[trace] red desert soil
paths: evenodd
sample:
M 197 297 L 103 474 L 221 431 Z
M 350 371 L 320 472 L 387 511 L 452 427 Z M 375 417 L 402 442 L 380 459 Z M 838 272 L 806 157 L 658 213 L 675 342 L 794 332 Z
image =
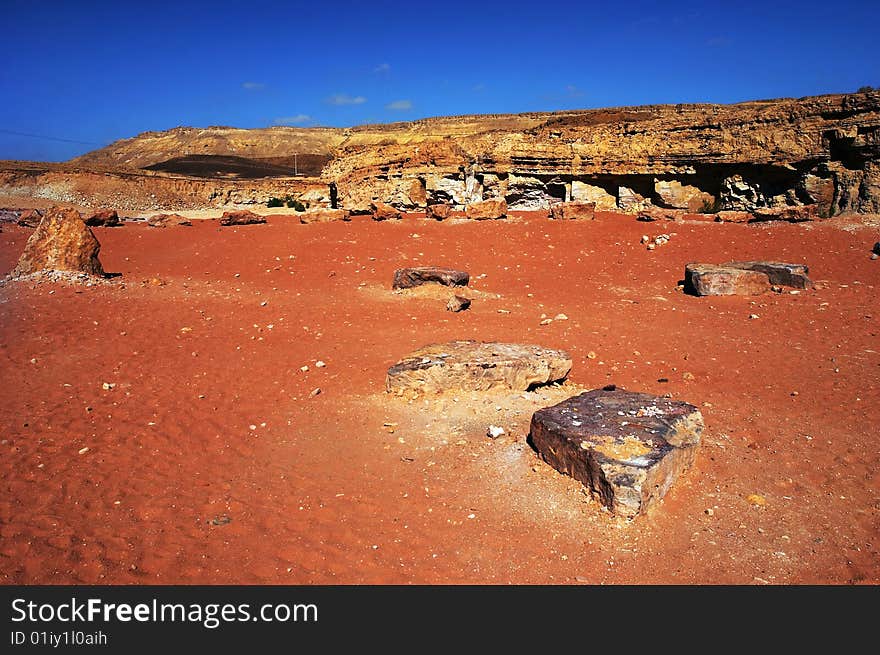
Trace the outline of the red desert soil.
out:
M 274 216 L 264 225 L 221 228 L 215 220 L 157 230 L 138 224 L 96 229 L 104 268 L 123 276 L 94 287 L 18 282 L 0 286 L 3 397 L 0 403 L 0 583 L 67 583 L 285 583 L 630 583 L 878 583 L 880 372 L 880 262 L 868 258 L 878 228 L 833 219 L 821 224 L 638 223 L 631 217 L 604 215 L 592 222 L 554 222 L 533 214 L 506 221 L 435 223 L 412 215 L 394 224 L 357 217 L 350 223 L 300 225 L 295 218 Z M 531 412 L 583 389 L 610 384 L 690 401 L 701 408 L 707 425 L 696 463 L 653 513 L 629 522 L 610 516 L 575 483 L 543 464 L 525 441 Z M 430 342 L 458 338 L 535 343 L 572 352 L 575 368 L 563 387 L 486 398 L 464 394 L 409 401 L 384 394 L 385 369 L 406 353 Z M 820 288 L 795 294 L 713 298 L 690 297 L 676 288 L 687 262 L 761 259 L 807 262 Z M 435 264 L 471 272 L 472 309 L 453 315 L 436 296 L 390 293 L 394 268 Z M 0 270 L 11 270 L 31 231 L 4 224 L 0 236 Z M 669 244 L 648 252 L 639 237 L 674 232 Z M 508 432 L 495 441 L 484 435 L 491 422 Z M 541 326 L 542 315 L 569 317 Z

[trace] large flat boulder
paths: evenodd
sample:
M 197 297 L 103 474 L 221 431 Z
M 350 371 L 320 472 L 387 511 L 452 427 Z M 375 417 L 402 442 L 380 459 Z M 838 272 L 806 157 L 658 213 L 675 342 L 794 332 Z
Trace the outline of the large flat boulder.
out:
M 506 218 L 508 207 L 505 199 L 491 199 L 473 203 L 466 206 L 465 210 L 466 218 L 474 220 L 487 220 L 502 219 Z
M 719 265 L 698 263 L 691 263 L 686 265 L 685 272 L 685 290 L 700 296 L 735 295 L 758 295 L 770 290 L 770 280 L 766 273 Z
M 595 218 L 596 202 L 562 202 L 552 205 L 550 211 L 550 217 L 555 220 L 592 220 Z
M 794 264 L 782 262 L 762 261 L 747 261 L 743 262 L 728 262 L 721 266 L 764 273 L 768 276 L 770 284 L 790 287 L 798 289 L 809 289 L 814 286 L 808 276 L 808 267 L 804 264 Z
M 541 457 L 557 470 L 582 482 L 614 514 L 630 518 L 647 511 L 665 495 L 677 477 L 693 464 L 703 428 L 702 414 L 693 405 L 661 397 L 612 388 L 589 391 L 533 413 L 529 438 Z
M 438 284 L 452 287 L 467 286 L 469 282 L 469 276 L 467 272 L 453 269 L 436 267 L 414 267 L 395 270 L 392 289 L 404 289 L 411 288 L 425 284 Z
M 220 220 L 220 224 L 224 226 L 235 226 L 267 223 L 264 217 L 247 210 L 241 210 L 239 211 L 230 211 L 224 212 Z
M 322 223 L 340 221 L 350 221 L 350 211 L 343 209 L 311 209 L 299 215 L 301 224 Z
M 79 212 L 71 208 L 52 207 L 46 213 L 27 242 L 12 275 L 23 275 L 50 270 L 78 272 L 104 277 L 105 273 L 98 257 L 101 245 L 91 230 L 84 222 Z
M 568 376 L 573 361 L 567 352 L 529 345 L 461 340 L 445 343 L 428 345 L 412 353 L 389 368 L 386 378 L 386 391 L 403 395 L 406 391 L 422 393 L 441 393 L 447 391 L 485 391 L 497 389 L 524 391 L 533 386 L 561 380 Z

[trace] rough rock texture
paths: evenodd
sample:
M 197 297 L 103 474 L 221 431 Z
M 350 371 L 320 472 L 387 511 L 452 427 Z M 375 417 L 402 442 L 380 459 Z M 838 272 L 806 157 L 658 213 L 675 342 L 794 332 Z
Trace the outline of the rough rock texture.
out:
M 715 215 L 715 222 L 746 223 L 753 220 L 753 215 L 749 212 L 729 210 L 718 211 Z
M 711 206 L 716 200 L 714 196 L 701 190 L 697 187 L 684 184 L 676 180 L 664 180 L 654 179 L 654 189 L 658 204 L 664 207 L 674 209 L 684 209 L 694 212 L 700 212 L 704 207 Z
M 432 204 L 427 206 L 426 211 L 426 219 L 443 220 L 449 217 L 453 210 L 451 205 L 444 203 L 440 203 L 438 204 Z
M 502 219 L 506 218 L 507 212 L 507 204 L 505 200 L 501 199 L 492 199 L 470 204 L 466 206 L 465 211 L 467 218 L 474 220 L 483 220 Z
M 631 518 L 650 509 L 665 495 L 678 476 L 689 468 L 694 460 L 703 429 L 702 415 L 693 405 L 648 394 L 613 389 L 589 391 L 534 413 L 531 421 L 530 440 L 542 458 L 557 470 L 573 477 L 587 486 L 601 502 L 617 515 Z
M 165 228 L 170 225 L 187 226 L 191 226 L 192 224 L 190 220 L 177 214 L 159 214 L 151 217 L 147 220 L 147 225 L 151 227 Z
M 745 262 L 728 262 L 720 266 L 750 271 L 756 271 L 767 275 L 770 284 L 791 287 L 797 289 L 809 289 L 814 286 L 808 275 L 808 267 L 804 264 L 794 264 L 782 262 L 760 261 L 747 261 Z
M 315 223 L 320 223 L 338 221 L 350 221 L 350 211 L 342 209 L 311 209 L 299 215 L 300 222 L 304 224 Z
M 379 221 L 390 220 L 399 220 L 402 216 L 401 212 L 390 205 L 376 201 L 370 202 L 370 210 L 373 220 Z
M 550 217 L 555 220 L 593 220 L 595 216 L 596 203 L 592 202 L 563 202 L 552 205 L 550 212 Z
M 94 227 L 112 227 L 121 225 L 117 211 L 112 209 L 103 209 L 91 213 L 84 221 L 87 226 Z
M 184 128 L 142 134 L 85 155 L 68 164 L 29 166 L 13 161 L 0 166 L 0 193 L 48 198 L 93 206 L 175 208 L 265 202 L 272 198 L 306 193 L 316 201 L 364 213 L 374 198 L 404 210 L 423 209 L 426 203 L 449 202 L 457 209 L 489 197 L 505 198 L 511 209 L 546 209 L 554 202 L 573 200 L 596 202 L 599 211 L 680 205 L 693 188 L 718 200 L 717 209 L 750 211 L 755 208 L 818 204 L 820 217 L 849 212 L 880 213 L 880 92 L 746 102 L 730 105 L 696 104 L 661 105 L 510 115 L 461 116 L 346 128 L 278 128 L 248 130 L 222 127 Z M 255 165 L 289 164 L 294 152 L 326 162 L 318 177 L 280 177 L 260 179 L 205 178 L 139 170 L 193 153 L 250 159 Z
M 751 222 L 772 221 L 802 222 L 820 219 L 818 205 L 808 205 L 788 207 L 757 208 L 752 211 L 753 218 Z
M 472 301 L 468 298 L 453 294 L 449 299 L 446 306 L 446 310 L 453 312 L 460 312 L 469 309 Z
M 24 227 L 32 228 L 36 228 L 43 218 L 43 214 L 38 209 L 28 209 L 23 211 L 18 217 L 17 224 Z
M 453 269 L 436 267 L 413 267 L 395 270 L 392 289 L 401 289 L 412 288 L 420 285 L 432 283 L 453 287 L 467 286 L 469 282 L 469 276 L 467 272 Z
M 235 226 L 266 223 L 266 219 L 262 216 L 258 215 L 246 210 L 230 211 L 224 212 L 220 220 L 220 224 L 224 226 Z
M 24 250 L 14 270 L 12 275 L 25 275 L 42 271 L 52 270 L 84 273 L 95 276 L 105 276 L 104 270 L 98 257 L 100 245 L 97 239 L 76 210 L 68 208 L 52 207 L 47 211 L 42 220 L 28 240 Z
M 727 295 L 758 295 L 770 290 L 770 281 L 768 275 L 762 272 L 709 264 L 691 263 L 686 265 L 685 274 L 685 290 L 700 296 Z
M 493 342 L 454 341 L 447 343 L 429 345 L 417 350 L 389 368 L 386 378 L 386 388 L 388 392 L 402 394 L 406 392 L 435 393 L 458 390 L 473 391 L 485 391 L 493 389 L 526 390 L 532 386 L 562 380 L 568 375 L 572 365 L 571 355 L 563 351 L 547 349 L 534 345 L 509 344 Z

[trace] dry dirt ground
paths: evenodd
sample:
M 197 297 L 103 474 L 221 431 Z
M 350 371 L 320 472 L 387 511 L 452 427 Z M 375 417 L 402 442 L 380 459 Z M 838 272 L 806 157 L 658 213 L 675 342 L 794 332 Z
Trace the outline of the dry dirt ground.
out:
M 221 228 L 215 220 L 159 230 L 138 224 L 96 229 L 105 270 L 123 274 L 96 287 L 18 282 L 0 285 L 0 426 L 0 583 L 329 584 L 369 583 L 720 584 L 878 583 L 880 576 L 878 429 L 880 422 L 880 262 L 869 259 L 880 228 L 837 218 L 818 224 L 736 225 L 694 221 L 639 223 L 632 216 L 603 215 L 591 222 L 555 222 L 536 214 L 517 214 L 511 220 L 430 222 L 415 214 L 389 224 L 358 217 L 349 223 L 301 225 L 289 216 L 272 216 L 266 225 Z M 526 442 L 531 412 L 580 391 L 611 383 L 632 390 L 671 395 L 699 406 L 707 423 L 696 463 L 652 513 L 629 522 L 612 517 L 577 484 L 544 464 Z M 427 343 L 462 338 L 534 343 L 571 352 L 575 364 L 566 384 L 526 393 L 400 399 L 384 393 L 385 370 L 408 352 Z M 685 296 L 677 287 L 687 262 L 771 259 L 807 263 L 819 288 L 797 294 L 712 298 Z M 442 294 L 390 292 L 393 270 L 412 265 L 450 266 L 471 272 L 471 310 L 448 313 Z M 4 224 L 0 236 L 0 271 L 11 271 L 30 231 Z M 648 252 L 639 237 L 672 234 L 668 244 Z M 495 441 L 484 434 L 491 423 L 507 432 Z M 569 318 L 540 325 L 561 312 Z

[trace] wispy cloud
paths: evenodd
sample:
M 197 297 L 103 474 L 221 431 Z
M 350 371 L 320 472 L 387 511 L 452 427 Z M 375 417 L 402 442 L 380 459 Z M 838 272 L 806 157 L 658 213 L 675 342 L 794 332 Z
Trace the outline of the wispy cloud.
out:
M 250 90 L 260 90 L 264 89 L 266 85 L 262 83 L 250 81 L 246 81 L 241 85 L 243 89 Z
M 367 99 L 362 96 L 351 96 L 347 94 L 335 94 L 327 98 L 326 102 L 332 105 L 357 105 L 366 103 Z
M 580 90 L 577 86 L 569 84 L 565 87 L 566 93 L 569 97 L 580 97 L 584 95 L 583 91 Z
M 394 110 L 403 111 L 412 109 L 412 102 L 406 98 L 401 100 L 396 100 L 386 105 L 385 108 L 390 110 Z
M 296 125 L 310 122 L 312 120 L 311 116 L 304 114 L 298 114 L 290 116 L 279 117 L 274 120 L 274 125 Z
M 472 87 L 472 91 L 478 93 L 484 92 L 486 89 L 486 85 L 483 83 L 479 83 L 473 86 Z
M 391 66 L 387 63 L 383 63 L 373 68 L 373 73 L 380 74 L 384 74 L 390 72 Z

